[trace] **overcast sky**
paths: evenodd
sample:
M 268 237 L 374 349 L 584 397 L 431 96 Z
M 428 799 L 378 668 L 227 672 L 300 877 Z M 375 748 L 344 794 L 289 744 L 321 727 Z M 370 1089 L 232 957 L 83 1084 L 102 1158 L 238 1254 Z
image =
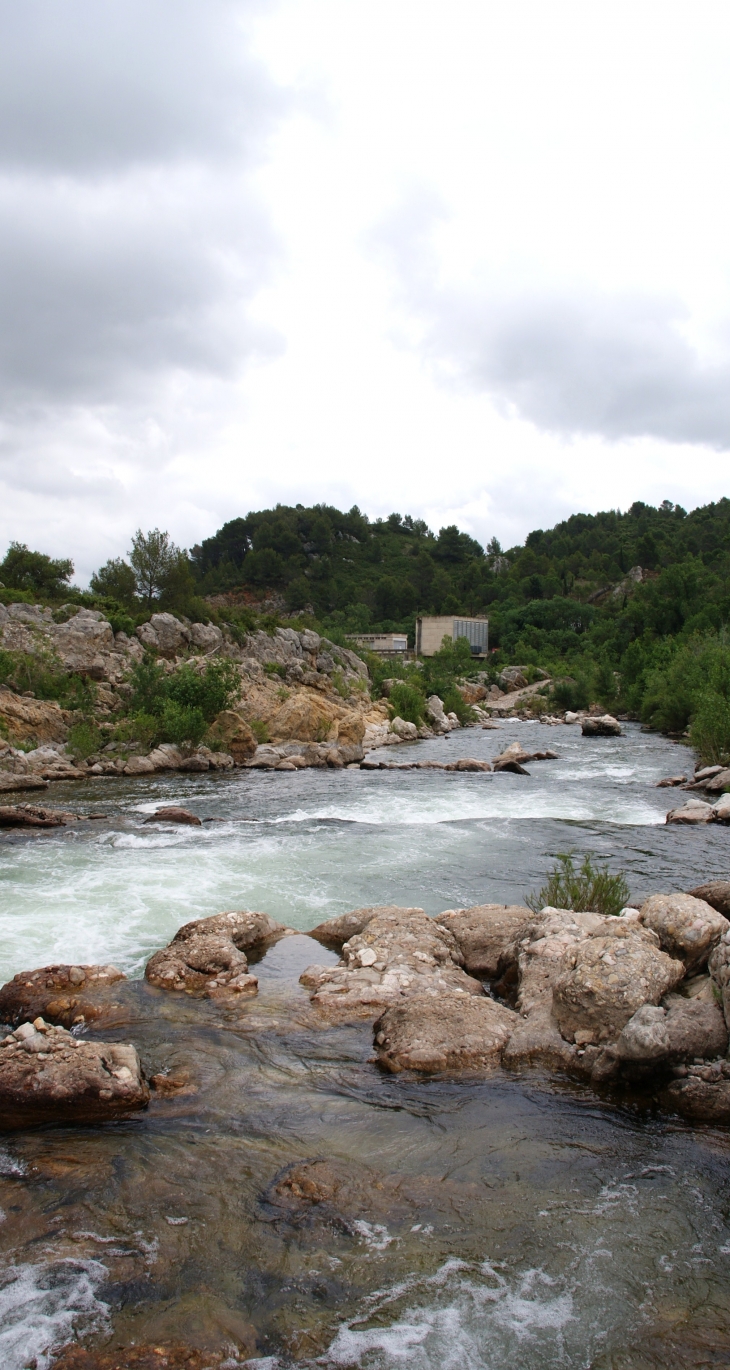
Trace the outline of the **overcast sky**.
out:
M 108 557 L 125 553 L 134 528 L 160 526 L 188 547 L 234 516 L 278 502 L 359 504 L 371 517 L 399 510 L 509 545 L 573 512 L 672 499 L 689 508 L 730 493 L 730 8 L 725 0 L 594 0 L 178 0 L 0 0 L 0 557 L 10 538 L 75 560 L 79 584 Z

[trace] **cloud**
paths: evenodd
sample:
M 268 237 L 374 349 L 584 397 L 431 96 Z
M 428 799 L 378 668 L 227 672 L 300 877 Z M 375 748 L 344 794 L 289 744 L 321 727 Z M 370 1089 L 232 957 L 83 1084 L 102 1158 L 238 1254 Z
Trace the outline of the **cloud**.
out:
M 662 293 L 608 292 L 586 282 L 505 281 L 490 279 L 484 270 L 469 284 L 448 284 L 434 242 L 434 229 L 447 216 L 437 199 L 420 192 L 377 232 L 377 243 L 388 252 L 401 303 L 419 327 L 411 342 L 437 366 L 443 377 L 487 394 L 502 411 L 531 421 L 542 430 L 569 437 L 595 435 L 613 441 L 644 436 L 676 443 L 699 443 L 722 451 L 730 447 L 730 364 L 725 347 L 715 347 L 715 356 L 703 356 L 688 338 L 691 314 L 683 300 Z

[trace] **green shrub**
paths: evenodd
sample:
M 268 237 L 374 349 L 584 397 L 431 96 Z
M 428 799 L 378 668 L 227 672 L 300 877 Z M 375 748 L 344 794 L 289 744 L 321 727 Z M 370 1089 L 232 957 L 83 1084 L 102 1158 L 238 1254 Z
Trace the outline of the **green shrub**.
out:
M 96 697 L 96 688 L 88 678 L 66 673 L 59 669 L 55 658 L 43 653 L 37 654 L 0 650 L 0 681 L 19 693 L 30 691 L 40 700 L 56 700 L 63 707 L 88 711 L 92 708 Z
M 171 675 L 152 656 L 147 656 L 133 668 L 132 675 L 133 693 L 130 702 L 130 714 L 144 713 L 163 719 L 167 702 L 173 702 L 182 708 L 200 711 L 205 723 L 210 723 L 236 696 L 240 687 L 240 676 L 234 663 L 227 659 L 208 662 L 202 671 L 187 663 Z
M 706 690 L 699 698 L 699 703 L 691 724 L 690 735 L 692 746 L 696 748 L 703 764 L 713 765 L 717 764 L 730 765 L 730 701 L 716 690 Z
M 474 720 L 474 714 L 471 708 L 465 701 L 459 690 L 454 686 L 445 691 L 442 697 L 445 713 L 455 713 L 460 723 L 463 725 Z
M 139 744 L 149 749 L 155 742 L 162 741 L 160 719 L 144 712 L 140 712 L 121 721 L 114 730 L 113 737 L 114 741 L 124 744 Z
M 90 719 L 76 724 L 70 730 L 68 740 L 68 747 L 74 756 L 84 760 L 98 751 L 102 743 L 102 735 L 98 727 Z
M 571 854 L 558 854 L 557 863 L 550 873 L 546 884 L 536 893 L 530 894 L 526 899 L 527 905 L 536 913 L 546 906 L 583 911 L 589 911 L 607 915 L 618 915 L 631 894 L 623 871 L 612 876 L 607 866 L 594 868 L 589 856 L 585 857 L 580 870 L 576 872 Z
M 399 716 L 404 720 L 419 726 L 423 723 L 425 712 L 425 700 L 423 695 L 411 685 L 405 682 L 398 681 L 391 689 L 388 700 L 391 711 L 391 717 Z
M 268 743 L 270 737 L 267 724 L 263 720 L 257 719 L 251 719 L 249 724 L 258 744 Z
M 201 708 L 182 704 L 176 699 L 169 698 L 164 701 L 161 722 L 161 740 L 181 746 L 187 743 L 196 746 L 203 738 L 208 724 Z
M 282 678 L 285 678 L 286 674 L 286 668 L 283 663 L 273 662 L 266 662 L 264 665 L 264 670 L 267 675 L 277 675 Z
M 555 681 L 553 688 L 553 699 L 556 706 L 560 709 L 566 711 L 575 711 L 588 708 L 590 701 L 590 691 L 585 677 L 578 679 L 567 678 Z

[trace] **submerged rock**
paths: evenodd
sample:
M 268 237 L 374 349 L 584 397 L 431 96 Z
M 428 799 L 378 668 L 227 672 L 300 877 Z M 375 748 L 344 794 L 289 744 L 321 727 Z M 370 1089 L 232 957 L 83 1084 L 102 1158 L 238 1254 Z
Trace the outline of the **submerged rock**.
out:
M 64 811 L 48 809 L 35 806 L 20 804 L 22 805 L 0 805 L 0 827 L 48 829 L 63 826 L 76 820 L 77 815 Z
M 379 1063 L 393 1074 L 407 1069 L 428 1073 L 450 1070 L 475 1070 L 494 1069 L 499 1065 L 503 1051 L 519 1019 L 516 1013 L 485 995 L 478 996 L 453 993 L 445 995 L 418 994 L 387 1009 L 375 1023 L 375 1043 Z
M 246 951 L 277 940 L 289 931 L 267 915 L 259 912 L 236 911 L 222 913 L 188 923 L 179 929 L 170 944 L 152 957 L 146 966 L 144 978 L 161 989 L 194 992 L 210 997 L 257 993 L 258 979 L 249 973 Z
M 163 822 L 187 825 L 202 826 L 201 819 L 186 809 L 176 806 L 166 806 L 160 808 L 143 820 L 145 824 Z
M 686 894 L 678 893 L 667 895 L 659 894 L 651 896 L 642 906 L 640 916 L 642 924 L 657 934 L 661 948 L 670 955 L 683 960 L 687 974 L 694 974 L 703 969 L 713 948 L 730 926 L 730 922 L 703 899 Z
M 8 1131 L 49 1123 L 84 1124 L 106 1121 L 142 1108 L 149 1102 L 150 1092 L 143 1076 L 136 1050 L 132 1044 L 94 1042 L 76 1039 L 63 1028 L 50 1026 L 40 1017 L 32 1024 L 24 1023 L 0 1042 L 0 1129 Z
M 16 1026 L 21 1023 L 31 1021 L 40 1016 L 50 1022 L 70 1028 L 73 1024 L 98 1020 L 117 1007 L 109 993 L 111 987 L 127 978 L 114 965 L 73 965 L 59 964 L 19 973 L 0 989 L 0 1021 Z

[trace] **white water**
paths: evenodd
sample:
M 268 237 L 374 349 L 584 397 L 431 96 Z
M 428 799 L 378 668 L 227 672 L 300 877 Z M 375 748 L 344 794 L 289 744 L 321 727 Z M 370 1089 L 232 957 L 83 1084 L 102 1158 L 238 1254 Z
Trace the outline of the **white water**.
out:
M 107 1274 L 106 1267 L 95 1261 L 60 1261 L 53 1264 L 23 1264 L 6 1268 L 0 1275 L 0 1364 L 4 1370 L 24 1370 L 30 1366 L 43 1370 L 51 1363 L 52 1353 L 76 1336 L 87 1335 L 106 1326 L 109 1310 L 97 1293 Z

